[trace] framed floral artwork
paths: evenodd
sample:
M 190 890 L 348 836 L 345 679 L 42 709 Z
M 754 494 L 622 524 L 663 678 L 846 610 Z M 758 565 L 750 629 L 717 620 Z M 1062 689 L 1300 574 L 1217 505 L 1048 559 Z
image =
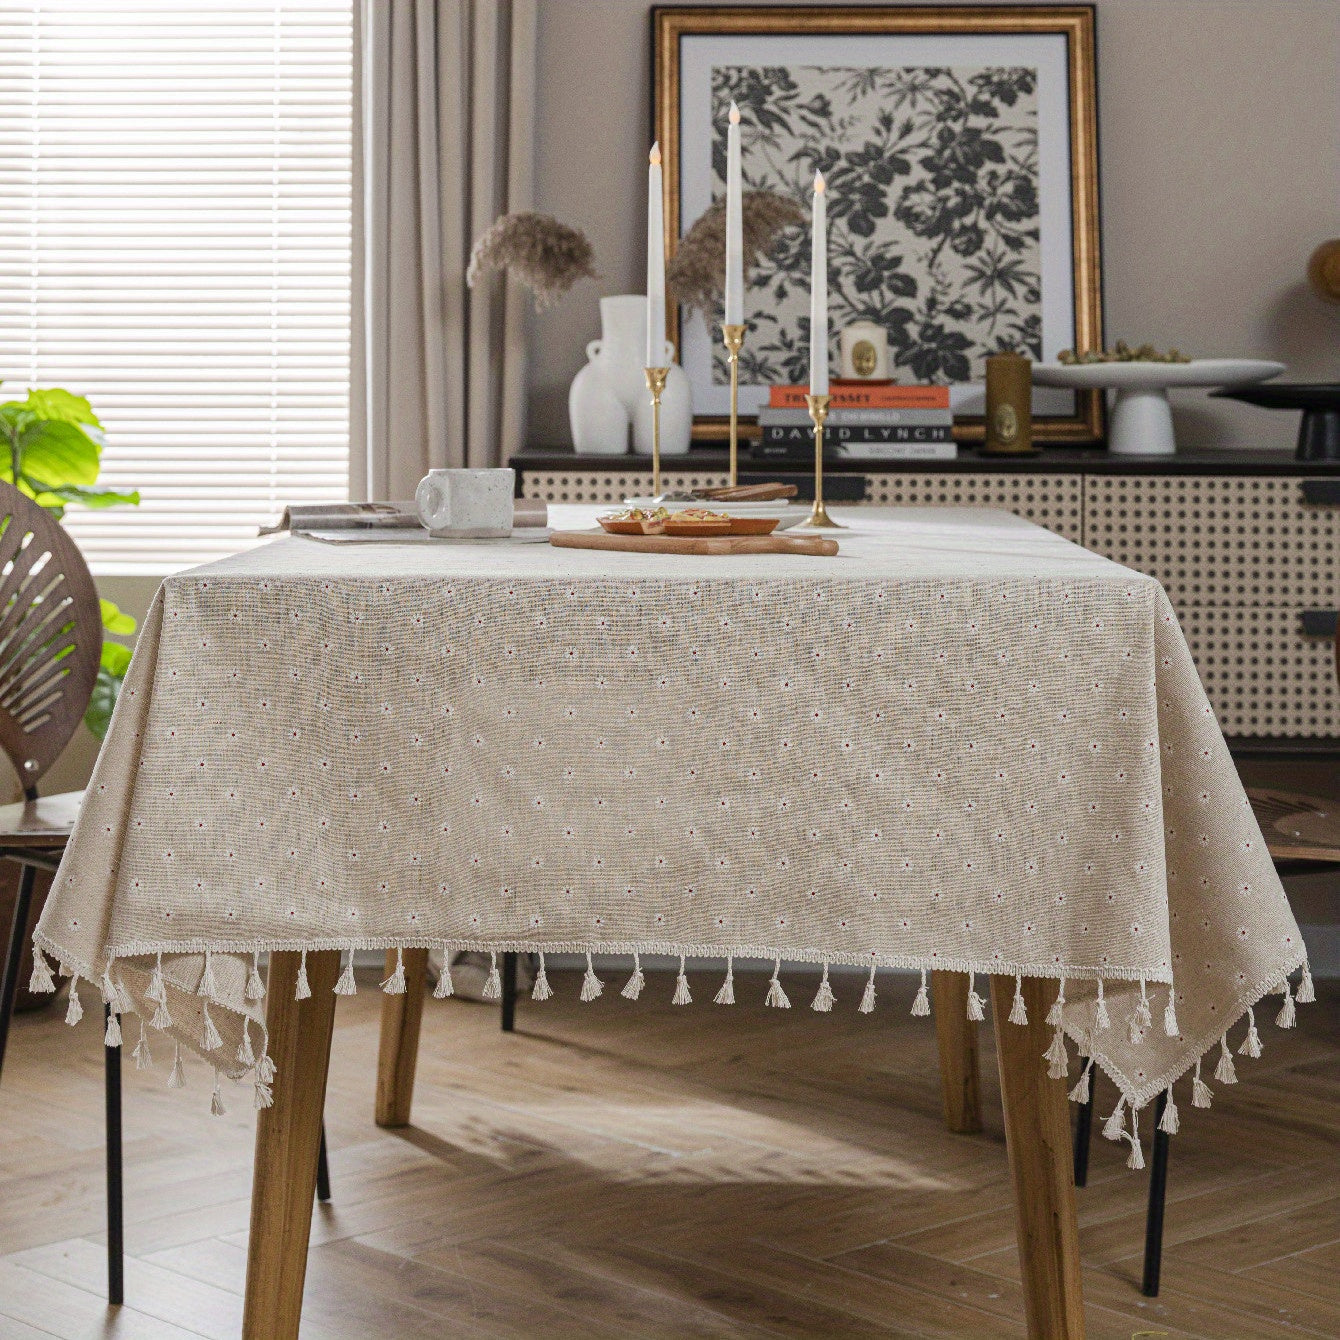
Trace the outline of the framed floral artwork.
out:
M 664 153 L 668 250 L 724 190 L 727 113 L 733 100 L 740 109 L 743 187 L 791 196 L 808 212 L 813 173 L 823 171 L 828 193 L 830 320 L 835 366 L 840 330 L 856 320 L 873 321 L 888 333 L 890 373 L 899 382 L 948 384 L 959 437 L 981 440 L 985 357 L 1003 349 L 1050 361 L 1063 349 L 1102 346 L 1093 10 L 1091 6 L 999 6 L 658 7 L 652 11 L 656 135 Z M 784 232 L 772 252 L 747 276 L 740 396 L 741 413 L 756 413 L 771 385 L 805 383 L 808 369 L 809 231 L 802 225 Z M 719 314 L 680 309 L 672 314 L 670 335 L 692 384 L 698 437 L 724 436 L 729 391 Z M 1099 444 L 1103 434 L 1102 393 L 1036 388 L 1033 409 L 1034 437 L 1046 443 Z

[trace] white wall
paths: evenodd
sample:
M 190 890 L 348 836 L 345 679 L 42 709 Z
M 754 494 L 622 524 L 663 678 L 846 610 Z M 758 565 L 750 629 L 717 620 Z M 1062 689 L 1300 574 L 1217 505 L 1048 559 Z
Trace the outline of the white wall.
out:
M 1098 47 L 1104 266 L 1108 338 L 1175 346 L 1200 355 L 1278 357 L 1299 379 L 1339 378 L 1340 307 L 1327 308 L 1302 286 L 1306 259 L 1317 243 L 1340 232 L 1340 0 L 1098 0 Z M 598 328 L 597 297 L 642 288 L 645 227 L 645 152 L 650 140 L 650 7 L 639 0 L 545 0 L 540 13 L 536 207 L 586 230 L 595 248 L 600 283 L 585 282 L 534 322 L 530 441 L 537 445 L 568 445 L 566 390 Z M 1184 446 L 1291 447 L 1297 418 L 1186 393 L 1179 396 L 1179 438 Z

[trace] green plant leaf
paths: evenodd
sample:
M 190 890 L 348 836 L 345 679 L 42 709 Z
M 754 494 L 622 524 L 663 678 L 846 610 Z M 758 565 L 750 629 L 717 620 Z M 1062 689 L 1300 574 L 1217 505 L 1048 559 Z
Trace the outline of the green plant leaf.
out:
M 127 492 L 109 489 L 90 488 L 74 485 L 56 487 L 44 486 L 35 499 L 41 506 L 53 509 L 69 502 L 76 502 L 91 509 L 99 509 L 122 505 L 140 505 L 141 496 L 138 490 Z
M 113 674 L 104 668 L 99 670 L 90 700 L 84 716 L 84 723 L 95 738 L 102 742 L 105 738 L 122 682 L 123 676 Z
M 100 422 L 87 399 L 60 388 L 30 389 L 25 405 L 38 419 L 59 421 L 81 426 L 101 427 Z
M 122 611 L 113 601 L 100 597 L 103 627 L 110 633 L 121 636 L 128 636 L 135 632 L 137 625 L 136 618 Z
M 100 655 L 101 670 L 119 678 L 123 678 L 131 662 L 131 651 L 121 643 L 110 641 L 104 641 Z
M 19 443 L 21 476 L 34 484 L 56 489 L 71 485 L 92 485 L 97 481 L 100 467 L 100 446 L 77 425 L 59 420 L 36 420 L 23 429 Z

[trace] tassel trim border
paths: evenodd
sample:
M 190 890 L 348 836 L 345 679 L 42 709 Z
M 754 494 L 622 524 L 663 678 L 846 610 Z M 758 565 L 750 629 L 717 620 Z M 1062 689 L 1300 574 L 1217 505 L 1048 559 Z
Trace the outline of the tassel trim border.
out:
M 732 948 L 664 942 L 633 945 L 622 942 L 588 943 L 545 943 L 542 952 L 593 955 L 620 956 L 641 954 L 726 960 L 728 981 L 717 995 L 717 1004 L 731 1003 L 734 959 L 771 961 L 773 969 L 769 982 L 768 1003 L 780 1004 L 785 997 L 780 981 L 782 963 L 823 969 L 830 965 L 861 966 L 869 971 L 865 997 L 872 997 L 876 969 L 898 969 L 922 972 L 941 971 L 1049 979 L 1061 983 L 1062 1001 L 1065 981 L 1121 981 L 1173 987 L 1170 978 L 1152 970 L 1066 965 L 1063 969 L 1054 964 L 1015 964 L 1004 961 L 983 962 L 935 957 L 930 963 L 922 956 L 825 953 L 757 947 Z M 161 955 L 245 955 L 251 959 L 244 999 L 256 1003 L 257 956 L 263 953 L 286 952 L 307 953 L 332 950 L 350 954 L 359 949 L 440 949 L 449 964 L 452 954 L 463 951 L 491 953 L 513 952 L 539 954 L 539 945 L 523 942 L 486 943 L 462 940 L 365 938 L 297 943 L 284 941 L 238 944 L 203 943 L 196 941 L 113 946 L 101 966 L 81 963 L 40 932 L 33 936 L 34 976 L 44 988 L 50 969 L 43 956 L 53 959 L 59 971 L 72 977 L 72 1002 L 80 980 L 96 984 L 110 974 L 117 960 L 154 958 L 153 976 L 145 997 L 163 996 Z M 1137 1085 L 1115 1068 L 1089 1029 L 1068 1018 L 1061 1030 L 1112 1079 L 1132 1110 L 1139 1110 L 1202 1062 L 1228 1032 L 1234 1032 L 1247 1012 L 1263 1005 L 1265 996 L 1282 993 L 1287 1006 L 1313 1003 L 1316 995 L 1304 953 L 1292 965 L 1265 982 L 1244 989 L 1239 995 L 1236 1012 L 1225 1011 L 1230 1027 L 1197 1041 L 1195 1052 L 1178 1072 L 1147 1077 Z M 187 1036 L 207 1019 L 207 1004 L 230 1008 L 209 999 L 214 993 L 207 984 L 205 992 L 197 996 L 203 1009 L 181 1021 L 165 1021 L 177 1045 L 201 1055 L 216 1068 L 217 1057 L 206 1053 L 199 1044 L 214 1042 L 207 1025 L 203 1035 Z M 1237 1054 L 1250 1057 L 1260 1048 L 1254 1016 Z M 605 984 L 597 979 L 586 984 L 585 999 L 593 999 Z M 197 994 L 184 984 L 174 981 L 170 984 L 181 997 Z M 227 1067 L 223 1073 L 236 1080 L 247 1072 Z M 67 1016 L 77 1023 L 83 1012 L 73 1004 Z M 919 1015 L 923 992 L 919 991 L 912 1012 Z M 264 1024 L 243 1012 L 241 1017 L 249 1019 L 264 1031 Z M 1302 970 L 1298 985 L 1290 985 L 1289 978 Z M 258 1105 L 270 1096 L 257 1092 Z M 268 1090 L 269 1080 L 262 1078 L 259 1084 Z M 393 991 L 396 984 L 393 976 L 387 983 Z M 1208 1086 L 1198 1085 L 1195 1098 Z M 588 978 L 596 977 L 592 968 L 588 966 Z M 261 1063 L 269 1059 L 262 1047 Z M 160 1002 L 160 1013 L 166 1013 L 165 1002 Z M 1282 1018 L 1277 1026 L 1292 1026 Z M 1142 998 L 1142 1017 L 1148 1008 Z M 174 1077 L 181 1068 L 174 1063 Z M 1051 1068 L 1057 1070 L 1058 1055 Z

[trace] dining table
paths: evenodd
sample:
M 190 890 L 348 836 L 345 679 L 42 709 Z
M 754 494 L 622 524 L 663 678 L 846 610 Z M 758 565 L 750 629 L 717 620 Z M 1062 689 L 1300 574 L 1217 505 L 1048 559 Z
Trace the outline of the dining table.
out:
M 552 995 L 545 955 L 577 956 L 583 1002 L 618 991 L 629 1011 L 650 987 L 641 956 L 673 956 L 676 1004 L 710 1013 L 756 991 L 769 1007 L 835 1009 L 829 970 L 859 968 L 871 1028 L 889 1008 L 927 1017 L 948 998 L 995 1029 L 1029 1335 L 1074 1338 L 1084 1333 L 1067 1096 L 1085 1098 L 1096 1066 L 1120 1093 L 1104 1131 L 1143 1166 L 1141 1115 L 1162 1095 L 1162 1130 L 1178 1129 L 1175 1085 L 1196 1109 L 1262 1048 L 1256 1012 L 1267 995 L 1283 1028 L 1313 995 L 1305 948 L 1171 606 L 1159 583 L 1007 513 L 976 508 L 838 508 L 837 554 L 662 554 L 557 548 L 542 540 L 456 541 L 405 531 L 340 543 L 291 535 L 166 579 L 149 610 L 74 832 L 34 937 L 34 989 L 54 986 L 53 965 L 71 979 L 71 1021 L 95 992 L 140 1065 L 166 1060 L 174 1088 L 204 1062 L 216 1112 L 239 1084 L 258 1110 L 244 1324 L 247 1337 L 298 1335 L 328 1060 L 337 998 L 356 991 L 355 953 L 387 953 L 380 1083 L 411 1093 L 426 952 L 444 956 L 433 996 L 451 994 L 451 958 L 464 950 L 488 955 L 490 995 L 505 954 L 534 955 L 536 1008 Z M 589 530 L 599 508 L 554 506 L 555 529 Z M 692 996 L 687 960 L 719 966 L 720 989 Z M 794 964 L 823 968 L 816 995 L 799 998 Z M 965 982 L 958 998 L 927 989 L 954 973 Z

